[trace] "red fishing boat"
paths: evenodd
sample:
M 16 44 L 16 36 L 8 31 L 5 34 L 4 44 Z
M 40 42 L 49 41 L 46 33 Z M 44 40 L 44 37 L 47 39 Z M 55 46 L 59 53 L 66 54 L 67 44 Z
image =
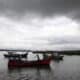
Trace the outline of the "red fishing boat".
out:
M 28 61 L 16 60 L 9 60 L 8 65 L 8 67 L 34 67 L 41 66 L 39 67 L 45 66 L 49 66 L 50 60 L 51 62 L 50 58 L 47 59 L 35 61 Z
M 27 56 L 26 58 L 20 54 L 19 53 L 17 57 L 15 54 L 12 54 L 12 57 L 10 53 L 10 55 L 7 55 L 8 60 L 9 59 L 8 63 L 8 67 L 12 68 L 15 67 L 38 67 L 36 66 L 40 67 L 49 66 L 51 59 L 50 57 L 45 57 L 42 59 L 41 60 L 37 54 L 37 57 L 39 59 L 35 60 L 31 60 L 33 61 L 29 60 L 31 61 L 27 60 Z M 5 54 L 4 56 L 6 57 Z

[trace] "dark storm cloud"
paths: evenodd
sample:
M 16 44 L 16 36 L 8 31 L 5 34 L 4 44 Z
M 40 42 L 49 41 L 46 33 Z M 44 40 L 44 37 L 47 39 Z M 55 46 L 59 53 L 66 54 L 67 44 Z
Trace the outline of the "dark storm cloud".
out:
M 22 15 L 27 14 L 37 12 L 40 7 L 40 3 L 39 0 L 0 0 L 0 10 L 1 14 L 5 14 L 9 16 L 24 16 Z
M 26 14 L 33 13 L 40 14 L 44 16 L 59 15 L 64 15 L 62 14 L 70 16 L 73 18 L 80 18 L 77 16 L 80 16 L 79 14 L 80 12 L 80 0 L 0 0 L 0 12 L 12 16 L 17 15 L 15 16 L 20 16 Z

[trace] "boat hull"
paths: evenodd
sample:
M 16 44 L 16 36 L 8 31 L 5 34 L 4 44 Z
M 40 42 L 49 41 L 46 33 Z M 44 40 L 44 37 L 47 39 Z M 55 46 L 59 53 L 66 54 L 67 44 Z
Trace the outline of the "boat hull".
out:
M 51 59 L 46 59 L 48 60 L 44 60 L 32 61 L 27 61 L 15 60 L 9 60 L 8 65 L 8 67 L 12 68 L 15 67 L 40 67 L 49 66 Z

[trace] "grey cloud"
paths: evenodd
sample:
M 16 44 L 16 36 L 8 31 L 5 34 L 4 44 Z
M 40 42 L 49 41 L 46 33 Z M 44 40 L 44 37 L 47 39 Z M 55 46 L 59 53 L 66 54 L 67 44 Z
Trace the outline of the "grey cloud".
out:
M 74 37 L 66 37 L 58 38 L 54 38 L 48 39 L 50 45 L 52 45 L 55 44 L 53 45 L 59 44 L 57 45 L 66 44 L 80 44 L 80 37 L 76 37 L 78 36 Z
M 79 20 L 80 19 L 80 0 L 0 0 L 0 13 L 1 15 L 4 15 L 8 17 L 11 17 L 11 18 L 17 18 L 20 19 L 20 18 L 22 19 L 23 18 L 25 17 L 25 15 L 30 15 L 31 16 L 31 14 L 33 15 L 34 14 L 35 16 L 40 15 L 38 17 L 40 16 L 42 18 L 43 17 L 44 18 L 44 17 L 52 17 L 52 16 L 65 15 L 73 19 L 76 19 Z M 22 28 L 23 27 L 23 24 L 22 27 L 20 25 L 17 25 L 16 23 L 18 22 L 15 23 L 15 22 L 10 25 L 12 27 L 9 27 L 9 25 L 8 24 L 5 24 L 5 25 L 1 25 L 3 27 L 4 26 L 4 29 L 3 28 L 1 29 L 1 26 L 0 29 L 2 30 L 0 31 L 1 33 L 0 34 L 1 34 L 1 39 L 2 39 L 2 41 L 1 42 L 2 43 L 2 41 L 3 41 L 3 44 L 2 45 L 4 44 L 3 48 L 5 45 L 7 43 L 8 46 L 8 42 L 9 42 L 9 44 L 11 46 L 11 45 L 9 41 L 7 42 L 7 41 L 3 41 L 3 40 L 5 40 L 4 36 L 6 35 L 8 37 L 8 40 L 9 40 L 9 38 L 12 39 L 11 41 L 13 41 L 13 44 L 12 44 L 14 46 L 16 45 L 16 46 L 22 46 L 23 45 L 24 47 L 26 47 L 26 45 L 24 45 L 24 43 L 26 43 L 27 44 L 28 42 L 26 43 L 26 40 L 29 39 L 27 37 L 29 37 L 29 36 L 33 35 L 33 34 L 36 35 L 37 32 L 35 33 L 35 31 L 38 31 L 39 32 L 39 28 L 36 27 L 35 26 L 37 26 L 38 25 L 32 24 L 32 23 L 29 23 L 30 25 L 33 26 L 33 27 L 30 27 L 30 31 L 27 30 L 27 29 L 29 26 L 25 25 L 26 28 Z M 77 43 L 77 44 L 80 43 L 80 40 L 77 40 L 77 39 L 80 39 L 77 36 L 76 39 L 75 38 L 73 38 L 72 39 L 68 37 L 67 39 L 65 35 L 64 38 L 61 37 L 61 38 L 60 37 L 55 39 L 55 40 L 54 37 L 52 38 L 52 36 L 51 36 L 51 40 L 48 40 L 50 37 L 48 36 L 48 38 L 45 37 L 44 36 L 43 37 L 41 36 L 41 40 L 44 39 L 45 42 L 48 41 L 49 43 L 47 43 L 47 45 L 53 46 L 52 45 L 56 45 L 57 44 L 57 45 L 61 45 L 62 44 L 64 45 L 66 43 L 66 44 L 73 44 L 73 43 L 76 44 Z M 14 39 L 17 39 L 17 41 L 19 40 L 22 40 L 23 44 L 20 45 L 19 44 L 17 44 L 17 42 L 15 42 L 16 40 L 14 40 Z M 12 23 L 6 19 L 6 20 L 4 20 L 2 22 L 5 22 L 8 21 L 8 23 Z M 32 44 L 31 44 L 31 41 L 29 46 L 33 44 L 34 41 L 33 39 L 30 39 L 33 40 Z M 14 28 L 15 25 L 14 24 L 16 24 L 16 28 Z M 36 42 L 38 41 L 40 43 L 39 41 L 40 39 L 34 42 Z M 39 21 L 39 24 L 40 24 L 40 21 Z M 35 29 L 32 28 L 35 27 Z M 25 39 L 25 42 L 23 41 Z M 29 21 L 29 19 L 27 19 Z M 32 32 L 33 30 L 34 32 Z M 30 32 L 29 34 L 28 32 Z M 15 37 L 15 35 L 17 36 Z M 41 47 L 43 46 L 41 45 Z M 28 23 L 27 21 L 25 23 L 27 22 Z M 34 37 L 34 36 L 31 36 Z M 42 20 L 44 20 L 42 19 Z M 2 24 L 0 23 L 0 24 Z M 9 31 L 9 30 L 11 30 Z M 27 32 L 27 31 L 29 31 Z M 30 35 L 28 36 L 28 35 Z M 4 43 L 4 42 L 6 42 Z M 41 43 L 43 43 L 41 42 Z M 59 47 L 57 46 L 57 47 Z M 19 24 L 19 23 L 18 23 Z M 13 26 L 12 26 L 13 25 Z M 7 26 L 7 27 L 6 26 Z M 20 28 L 21 27 L 21 28 Z M 18 28 L 18 29 L 17 29 Z M 2 31 L 2 32 L 1 31 Z M 32 32 L 32 33 L 31 32 Z M 27 35 L 28 34 L 28 35 Z M 12 36 L 13 35 L 13 36 Z M 23 36 L 24 35 L 24 36 Z M 79 37 L 80 37 L 80 36 Z M 3 37 L 3 38 L 2 38 Z M 38 38 L 38 37 L 37 37 Z M 44 37 L 44 38 L 43 38 Z M 36 39 L 35 39 L 36 40 Z M 35 43 L 34 44 L 35 44 Z M 46 43 L 45 43 L 46 44 Z M 37 44 L 36 44 L 37 45 Z M 79 47 L 80 47 L 80 46 Z M 57 48 L 56 49 L 57 49 Z
M 59 15 L 68 15 L 75 18 L 75 16 L 76 18 L 78 13 L 79 15 L 80 9 L 80 1 L 78 0 L 0 0 L 0 8 L 1 14 L 3 11 L 5 15 L 6 13 L 9 17 L 9 15 L 12 16 L 22 16 L 26 14 L 32 13 L 39 14 L 43 16 Z

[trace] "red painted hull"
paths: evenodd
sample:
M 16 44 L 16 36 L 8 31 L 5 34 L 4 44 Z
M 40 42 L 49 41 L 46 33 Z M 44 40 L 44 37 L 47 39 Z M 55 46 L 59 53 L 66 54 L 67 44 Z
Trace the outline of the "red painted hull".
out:
M 8 65 L 8 67 L 32 67 L 41 66 L 39 67 L 44 66 L 49 66 L 51 59 L 49 58 L 50 59 L 36 61 L 25 61 L 13 60 L 9 60 Z

